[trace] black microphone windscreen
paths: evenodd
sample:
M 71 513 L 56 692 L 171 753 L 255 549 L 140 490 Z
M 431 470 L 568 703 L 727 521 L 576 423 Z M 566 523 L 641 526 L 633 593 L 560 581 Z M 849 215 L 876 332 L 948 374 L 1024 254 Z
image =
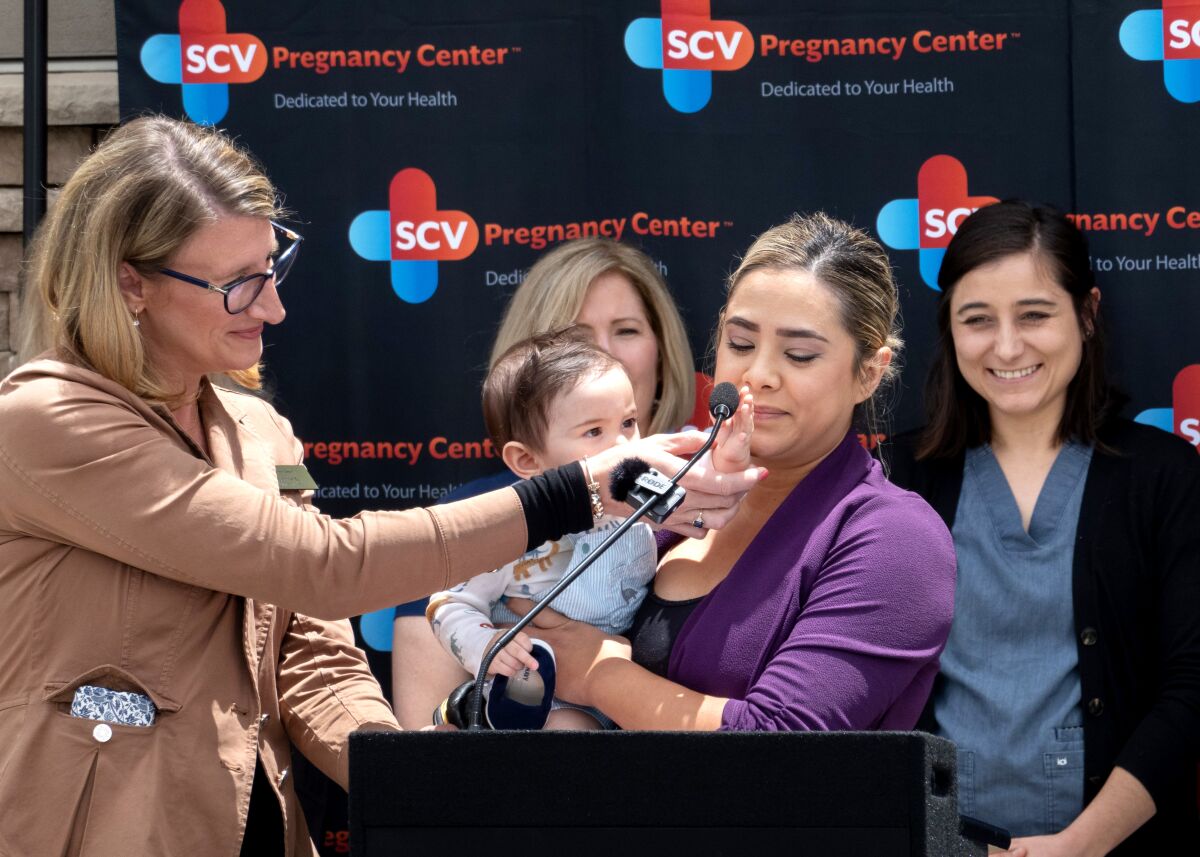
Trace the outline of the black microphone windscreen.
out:
M 651 468 L 648 463 L 638 458 L 627 458 L 618 463 L 612 470 L 610 476 L 610 493 L 617 502 L 625 502 L 638 477 L 648 472 Z
M 714 387 L 709 400 L 709 411 L 712 416 L 717 417 L 719 410 L 724 409 L 726 418 L 730 416 L 737 410 L 739 402 L 739 394 L 737 389 L 731 382 L 721 382 Z

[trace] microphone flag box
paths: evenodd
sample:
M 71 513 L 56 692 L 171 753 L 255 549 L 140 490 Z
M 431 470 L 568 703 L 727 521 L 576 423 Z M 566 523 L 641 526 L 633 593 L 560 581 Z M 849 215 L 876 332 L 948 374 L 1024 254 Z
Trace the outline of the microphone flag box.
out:
M 654 469 L 650 469 L 645 473 L 641 474 L 635 481 L 637 485 L 647 489 L 660 497 L 665 496 L 670 492 L 671 487 L 670 482 Z
M 662 523 L 678 508 L 686 495 L 685 489 L 672 483 L 655 469 L 651 468 L 638 476 L 633 487 L 629 492 L 628 502 L 636 509 L 656 495 L 660 499 L 651 507 L 645 515 L 656 523 Z

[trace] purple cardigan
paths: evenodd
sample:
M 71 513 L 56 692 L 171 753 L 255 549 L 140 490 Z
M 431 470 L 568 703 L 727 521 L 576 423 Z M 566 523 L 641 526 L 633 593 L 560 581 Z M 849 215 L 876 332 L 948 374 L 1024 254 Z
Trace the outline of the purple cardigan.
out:
M 909 730 L 915 725 L 932 686 L 952 618 L 956 560 L 951 536 L 940 517 L 916 494 L 894 487 L 852 433 L 786 497 L 726 577 L 693 611 L 672 648 L 669 679 L 701 693 L 729 698 L 722 717 L 722 730 Z

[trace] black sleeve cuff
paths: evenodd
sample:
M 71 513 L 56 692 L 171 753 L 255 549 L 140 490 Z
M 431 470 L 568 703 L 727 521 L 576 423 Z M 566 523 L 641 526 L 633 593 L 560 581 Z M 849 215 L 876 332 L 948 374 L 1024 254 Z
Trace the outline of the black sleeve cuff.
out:
M 523 506 L 528 534 L 527 552 L 548 541 L 556 540 L 568 533 L 582 532 L 593 527 L 591 505 L 581 464 L 574 462 L 548 471 L 529 480 L 519 481 L 513 486 Z
M 1154 801 L 1159 812 L 1178 803 L 1178 799 L 1188 780 L 1196 775 L 1195 717 L 1181 712 L 1183 716 L 1178 719 L 1164 717 L 1161 712 L 1152 711 L 1141 723 L 1116 755 L 1114 766 L 1122 767 L 1139 781 Z

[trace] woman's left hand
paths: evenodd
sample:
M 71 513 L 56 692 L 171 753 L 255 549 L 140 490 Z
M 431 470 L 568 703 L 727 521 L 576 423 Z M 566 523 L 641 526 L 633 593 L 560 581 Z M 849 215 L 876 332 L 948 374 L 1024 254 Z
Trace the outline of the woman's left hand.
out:
M 568 619 L 548 609 L 539 614 L 530 627 L 533 631 L 532 635 L 548 643 L 554 651 L 557 677 L 555 695 L 575 704 L 595 705 L 589 694 L 589 679 L 596 668 L 606 660 L 615 659 L 630 661 L 631 648 L 628 640 L 622 637 L 608 635 L 588 624 Z M 533 602 L 522 599 L 508 598 L 505 604 L 518 615 L 523 615 L 533 608 Z
M 1149 793 L 1138 779 L 1125 769 L 1119 766 L 1114 768 L 1098 794 L 1072 823 L 1057 834 L 1041 836 L 1020 837 L 1012 840 L 1008 851 L 998 852 L 1013 857 L 1099 857 L 1109 853 L 1155 814 L 1156 806 Z
M 736 411 L 723 423 L 711 452 L 711 462 L 718 471 L 725 472 L 742 471 L 752 466 L 751 453 L 751 438 L 753 431 L 753 397 L 748 386 L 743 386 L 739 392 L 740 402 Z

